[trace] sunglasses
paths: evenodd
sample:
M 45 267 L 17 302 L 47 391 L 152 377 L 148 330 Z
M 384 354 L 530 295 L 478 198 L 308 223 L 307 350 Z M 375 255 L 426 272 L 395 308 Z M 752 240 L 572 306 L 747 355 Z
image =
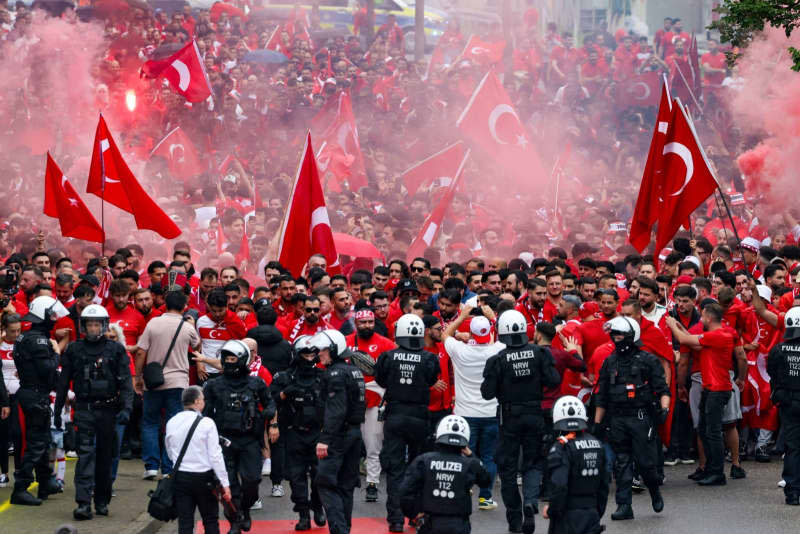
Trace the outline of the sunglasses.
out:
M 413 272 L 424 272 L 426 268 L 422 267 L 413 267 L 413 266 L 409 269 Z
M 318 313 L 320 312 L 320 308 L 306 308 L 305 311 L 307 313 Z

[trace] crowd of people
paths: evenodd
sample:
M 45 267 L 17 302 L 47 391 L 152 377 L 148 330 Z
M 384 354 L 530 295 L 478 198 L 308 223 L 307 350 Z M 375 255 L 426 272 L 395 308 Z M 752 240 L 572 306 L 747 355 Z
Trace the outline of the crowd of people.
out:
M 590 431 L 602 442 L 606 463 L 617 462 L 616 520 L 632 519 L 631 489 L 648 487 L 655 511 L 663 510 L 664 466 L 698 463 L 692 478 L 704 486 L 726 484 L 725 457 L 731 458 L 730 479 L 745 479 L 744 459 L 765 462 L 784 451 L 786 503 L 799 504 L 793 362 L 767 356 L 794 349 L 780 342 L 794 339 L 800 280 L 800 226 L 791 212 L 775 213 L 751 196 L 736 171 L 733 157 L 756 141 L 739 135 L 725 108 L 726 94 L 737 89 L 738 75 L 714 40 L 698 59 L 702 81 L 689 96 L 704 111 L 695 121 L 732 207 L 713 200 L 665 250 L 639 254 L 625 241 L 656 109 L 629 105 L 618 93 L 627 80 L 651 71 L 674 79 L 680 65 L 690 65 L 691 36 L 671 17 L 653 37 L 603 29 L 575 37 L 549 23 L 542 34 L 535 10 L 518 17 L 500 60 L 465 57 L 466 36 L 451 21 L 429 63 L 407 60 L 402 32 L 391 17 L 368 43 L 364 11 L 357 11 L 355 35 L 325 36 L 317 10 L 296 7 L 287 20 L 270 20 L 249 4 L 247 11 L 146 11 L 138 7 L 103 15 L 105 50 L 94 73 L 97 105 L 112 119 L 122 116 L 129 87 L 138 87 L 136 114 L 118 133 L 127 158 L 141 163 L 140 179 L 185 232 L 179 242 L 163 242 L 146 233 L 130 240 L 121 221 L 109 219 L 104 248 L 54 236 L 37 210 L 38 183 L 25 174 L 41 160 L 22 134 L 36 116 L 54 112 L 33 85 L 6 135 L 28 149 L 5 154 L 6 183 L 0 232 L 3 378 L 9 397 L 0 420 L 0 486 L 11 483 L 7 442 L 14 443 L 14 504 L 36 505 L 64 488 L 64 455 L 77 453 L 75 519 L 107 514 L 118 460 L 141 456 L 146 480 L 170 474 L 176 462 L 189 474 L 175 479 L 181 529 L 188 528 L 198 505 L 207 532 L 216 532 L 217 501 L 195 493 L 197 482 L 220 482 L 219 495 L 239 509 L 224 508 L 235 529 L 249 530 L 262 474 L 270 478 L 269 496 L 281 498 L 288 480 L 300 530 L 330 523 L 331 532 L 347 532 L 361 457 L 367 502 L 379 502 L 381 473 L 388 479 L 385 500 L 390 532 L 429 509 L 410 498 L 426 475 L 418 463 L 406 473 L 406 460 L 434 450 L 450 437 L 460 453 L 479 456 L 485 473 L 470 463 L 482 511 L 495 510 L 494 479 L 498 473 L 510 531 L 531 533 L 541 500 L 558 499 L 548 470 L 542 448 L 568 427 L 551 429 L 560 398 L 577 395 Z M 405 169 L 459 138 L 453 124 L 492 62 L 505 66 L 504 85 L 548 168 L 561 153 L 557 202 L 551 183 L 518 183 L 496 175 L 488 154 L 471 159 L 437 240 L 409 263 L 404 253 L 438 197 L 437 183 L 408 197 L 401 176 Z M 344 162 L 345 174 L 324 173 L 331 228 L 372 242 L 389 260 L 383 265 L 350 257 L 338 275 L 321 254 L 310 257 L 300 277 L 277 262 L 274 248 L 305 133 L 317 115 L 345 91 L 352 100 L 366 186 L 354 189 L 358 157 Z M 134 81 L 144 60 L 195 38 L 214 92 L 209 102 L 188 105 L 160 81 Z M 208 171 L 177 180 L 165 159 L 148 157 L 156 143 L 178 125 L 202 152 Z M 45 16 L 21 4 L 1 10 L 3 51 L 37 46 L 32 33 Z M 256 64 L 242 59 L 258 48 L 285 54 L 281 64 Z M 479 38 L 492 45 L 506 40 L 499 27 L 485 26 Z M 610 470 L 587 464 L 595 493 Z M 181 462 L 181 445 L 196 433 L 203 442 Z M 367 354 L 375 370 L 352 368 L 354 352 Z M 181 407 L 211 416 L 215 427 L 181 411 Z M 602 517 L 605 501 L 586 506 Z M 106 355 L 92 368 L 85 355 Z M 36 472 L 38 496 L 27 492 Z M 533 379 L 524 399 L 513 396 Z M 541 512 L 559 519 L 563 507 Z M 68 9 L 61 18 L 81 24 Z

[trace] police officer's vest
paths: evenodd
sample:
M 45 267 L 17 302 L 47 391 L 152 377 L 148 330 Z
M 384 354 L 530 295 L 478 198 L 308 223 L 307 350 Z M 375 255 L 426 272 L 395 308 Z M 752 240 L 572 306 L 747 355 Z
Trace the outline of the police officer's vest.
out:
M 639 352 L 625 359 L 616 354 L 615 365 L 610 368 L 609 391 L 610 403 L 617 407 L 621 407 L 638 409 L 650 407 L 654 401 L 652 389 L 649 380 L 649 368 L 642 358 Z
M 48 392 L 56 387 L 58 375 L 58 356 L 53 349 L 49 338 L 38 331 L 32 330 L 20 335 L 15 344 L 14 351 L 14 358 L 20 382 L 20 387 L 35 389 Z
M 77 400 L 95 401 L 108 400 L 116 397 L 119 390 L 118 383 L 118 378 L 115 374 L 115 359 L 114 342 L 104 340 L 102 348 L 96 346 L 92 347 L 86 341 L 77 341 L 73 353 L 77 355 L 74 364 L 73 386 Z
M 458 454 L 438 452 L 425 453 L 425 474 L 422 495 L 422 508 L 425 513 L 440 516 L 468 516 L 471 511 L 471 504 L 469 476 L 469 464 L 470 460 Z
M 224 378 L 215 379 L 220 381 L 219 387 L 216 414 L 216 423 L 221 434 L 228 435 L 243 435 L 252 434 L 257 435 L 264 426 L 259 424 L 261 419 L 256 392 L 250 380 L 240 384 L 232 384 Z
M 295 369 L 290 372 L 290 380 L 292 384 L 296 384 L 302 387 L 305 392 L 301 395 L 296 395 L 292 397 L 289 403 L 291 420 L 288 422 L 291 427 L 297 430 L 307 430 L 319 429 L 321 425 L 324 407 L 321 398 L 321 386 L 319 373 L 314 370 L 313 374 L 304 374 Z
M 571 439 L 562 435 L 558 440 L 564 447 L 570 463 L 569 480 L 569 495 L 570 501 L 580 507 L 595 507 L 596 494 L 601 485 L 605 483 L 602 477 L 604 461 L 605 461 L 604 451 L 599 440 L 587 433 L 579 437 Z
M 793 392 L 793 397 L 800 395 L 800 339 L 792 339 L 794 340 L 785 341 L 775 346 L 769 354 L 769 360 L 778 364 L 777 368 L 779 372 L 774 372 L 770 374 L 770 381 L 773 391 L 778 390 L 782 390 Z
M 389 371 L 385 396 L 386 401 L 422 405 L 428 406 L 430 395 L 430 390 L 423 375 L 425 367 L 424 362 L 426 358 L 436 357 L 425 351 L 411 351 L 403 349 L 394 349 L 387 354 Z
M 365 384 L 363 375 L 359 369 L 343 361 L 336 361 L 329 369 L 331 375 L 341 373 L 344 377 L 347 402 L 345 422 L 351 425 L 359 425 L 365 421 L 365 413 L 366 409 L 365 396 Z
M 498 355 L 502 380 L 502 386 L 498 393 L 498 400 L 503 404 L 528 404 L 535 405 L 540 403 L 543 397 L 540 370 L 540 363 L 536 360 L 543 357 L 544 348 L 528 344 L 522 347 L 508 347 L 500 351 Z

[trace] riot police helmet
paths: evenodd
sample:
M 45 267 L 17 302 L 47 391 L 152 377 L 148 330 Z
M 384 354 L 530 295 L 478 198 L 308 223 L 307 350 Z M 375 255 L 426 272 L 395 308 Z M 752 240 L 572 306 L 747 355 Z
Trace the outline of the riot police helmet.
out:
M 39 296 L 32 301 L 29 307 L 29 312 L 21 320 L 28 321 L 35 325 L 43 323 L 55 323 L 58 319 L 67 316 L 68 312 L 61 302 L 50 296 Z
M 313 336 L 307 335 L 301 335 L 293 342 L 292 349 L 295 363 L 300 364 L 310 363 L 312 365 L 316 364 L 319 360 L 318 354 L 319 349 L 311 343 L 311 341 Z M 308 356 L 313 354 L 313 358 L 308 358 Z
M 421 350 L 424 346 L 424 337 L 425 327 L 421 318 L 414 314 L 405 314 L 399 318 L 395 326 L 395 339 L 398 346 L 408 350 Z
M 497 322 L 497 326 L 498 340 L 506 345 L 510 347 L 521 347 L 526 345 L 529 341 L 527 334 L 527 322 L 523 314 L 516 310 L 507 310 L 500 315 Z
M 87 341 L 93 342 L 97 341 L 103 337 L 109 329 L 109 314 L 105 308 L 96 304 L 87 305 L 81 313 L 80 318 L 80 323 L 81 331 L 85 333 Z M 96 332 L 90 332 L 88 325 L 89 322 L 100 322 L 100 330 Z
M 243 374 L 247 371 L 250 357 L 250 351 L 246 344 L 240 340 L 229 340 L 224 343 L 219 352 L 224 374 L 230 376 L 239 376 Z M 235 356 L 236 362 L 227 362 L 229 356 Z
M 342 360 L 348 357 L 349 351 L 344 335 L 336 329 L 326 329 L 314 335 L 308 342 L 319 351 L 328 350 L 332 361 Z
M 456 415 L 447 415 L 439 423 L 436 431 L 435 442 L 438 444 L 453 446 L 462 448 L 468 446 L 470 437 L 470 428 L 468 422 L 463 417 Z
M 604 330 L 608 333 L 615 345 L 615 351 L 618 355 L 625 356 L 631 355 L 636 351 L 640 341 L 640 326 L 636 320 L 624 316 L 620 316 L 607 321 L 604 326 Z M 622 336 L 618 341 L 616 338 Z
M 566 432 L 584 430 L 587 428 L 587 423 L 588 419 L 585 406 L 578 397 L 567 395 L 559 398 L 554 404 L 552 417 L 555 430 Z
M 800 338 L 800 306 L 796 306 L 791 308 L 786 312 L 784 320 L 785 330 L 784 339 L 787 340 Z

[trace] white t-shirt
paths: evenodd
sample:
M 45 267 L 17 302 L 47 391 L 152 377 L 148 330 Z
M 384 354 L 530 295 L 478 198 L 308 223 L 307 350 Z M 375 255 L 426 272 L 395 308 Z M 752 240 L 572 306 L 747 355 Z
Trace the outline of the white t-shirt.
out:
M 15 376 L 16 368 L 12 355 L 14 346 L 4 341 L 0 341 L 0 362 L 2 365 L 2 377 L 4 381 L 8 394 L 15 394 L 19 388 L 19 379 Z
M 505 348 L 505 344 L 498 342 L 486 345 L 470 345 L 457 340 L 453 337 L 445 338 L 444 347 L 452 362 L 455 391 L 455 404 L 453 414 L 465 417 L 496 417 L 497 399 L 487 400 L 483 399 L 480 390 L 483 379 L 483 373 L 486 363 L 489 358 Z

